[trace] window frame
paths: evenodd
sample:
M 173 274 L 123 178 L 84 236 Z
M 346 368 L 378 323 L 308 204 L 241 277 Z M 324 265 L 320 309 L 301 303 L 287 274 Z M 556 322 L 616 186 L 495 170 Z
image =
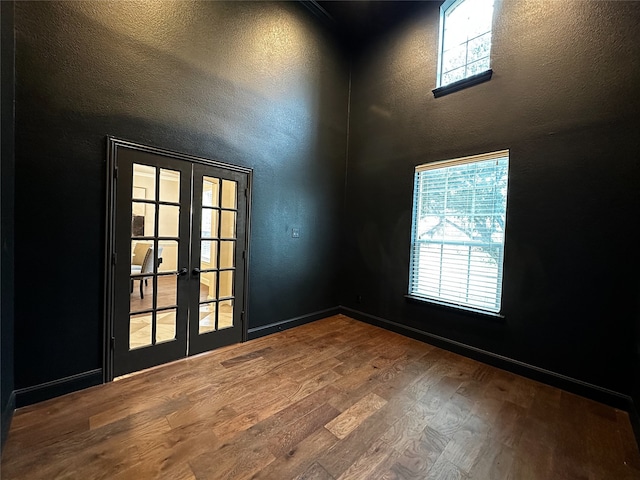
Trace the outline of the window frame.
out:
M 487 81 L 491 78 L 493 71 L 491 67 L 491 52 L 493 45 L 493 25 L 497 0 L 493 1 L 491 29 L 483 34 L 491 33 L 492 39 L 490 44 L 489 61 L 489 68 L 476 74 L 467 76 L 459 80 L 442 85 L 444 54 L 444 48 L 445 20 L 447 11 L 466 1 L 474 1 L 472 0 L 446 0 L 440 7 L 439 31 L 438 40 L 436 87 L 432 92 L 436 98 L 462 89 L 477 84 Z
M 493 319 L 504 319 L 503 310 L 504 297 L 503 293 L 504 281 L 508 202 L 509 192 L 510 154 L 508 149 L 497 151 L 417 165 L 414 170 L 413 182 L 414 186 L 412 194 L 412 220 L 411 224 L 408 280 L 407 293 L 405 297 L 409 300 L 421 303 L 425 303 L 462 313 L 469 313 Z M 414 261 L 414 253 L 420 212 L 418 211 L 420 202 L 419 195 L 421 190 L 418 182 L 419 174 L 424 171 L 440 169 L 494 160 L 504 159 L 506 158 L 506 169 L 507 173 L 504 214 L 504 223 L 501 246 L 501 265 L 498 265 L 500 275 L 499 281 L 496 285 L 496 291 L 500 294 L 497 302 L 498 310 L 471 305 L 467 303 L 458 303 L 440 297 L 421 295 L 414 286 L 415 276 L 414 271 L 419 268 L 419 260 Z M 446 241 L 442 240 L 442 246 L 447 245 Z

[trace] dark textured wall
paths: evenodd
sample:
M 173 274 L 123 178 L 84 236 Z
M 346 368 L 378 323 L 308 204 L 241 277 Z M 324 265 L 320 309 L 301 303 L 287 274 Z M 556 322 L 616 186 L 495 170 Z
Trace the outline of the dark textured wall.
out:
M 640 3 L 497 1 L 492 52 L 493 78 L 488 82 L 435 100 L 430 90 L 435 87 L 438 34 L 439 3 L 426 2 L 418 14 L 373 43 L 355 60 L 352 75 L 352 95 L 347 190 L 344 306 L 629 395 L 640 260 L 636 252 L 634 225 L 638 217 L 640 174 L 638 156 L 640 145 L 640 44 L 638 37 Z M 407 293 L 411 218 L 413 169 L 418 164 L 507 148 L 511 150 L 503 300 L 504 324 L 423 304 L 409 303 L 402 296 Z
M 102 333 L 106 135 L 254 168 L 249 283 L 249 328 L 257 327 L 339 305 L 337 274 L 338 238 L 343 197 L 348 91 L 348 65 L 307 10 L 295 3 L 240 2 L 19 2 L 16 6 L 16 265 L 16 388 L 24 388 L 102 367 Z M 300 239 L 291 238 L 291 227 L 300 228 Z
M 625 393 L 640 392 L 640 383 L 630 367 L 635 357 L 633 323 L 639 319 L 637 261 L 629 219 L 638 218 L 638 183 L 640 48 L 636 33 L 640 12 L 639 3 L 503 1 L 498 4 L 492 56 L 493 78 L 490 82 L 435 100 L 430 92 L 434 86 L 439 4 L 412 5 L 412 17 L 367 46 L 354 61 L 347 190 L 347 215 L 341 224 L 348 72 L 340 53 L 304 9 L 294 3 L 180 2 L 19 2 L 16 8 L 17 47 L 16 192 L 16 388 L 25 388 L 101 367 L 104 236 L 105 136 L 109 135 L 255 168 L 250 277 L 250 327 L 256 327 L 342 304 L 362 311 Z M 505 274 L 503 324 L 404 301 L 408 276 L 413 166 L 421 163 L 505 148 L 512 150 Z M 2 397 L 12 388 L 5 357 L 8 325 L 3 312 Z M 14 220 L 5 214 L 5 157 L 3 152 L 3 222 Z M 291 227 L 301 228 L 301 239 L 291 239 Z M 344 282 L 336 281 L 342 259 Z M 3 73 L 7 52 L 3 41 Z M 3 119 L 6 85 L 3 77 Z
M 640 306 L 639 304 L 636 316 L 636 327 L 634 351 L 633 353 L 634 357 L 633 367 L 631 379 L 631 395 L 633 403 L 633 407 L 630 412 L 630 418 L 636 434 L 636 439 L 640 438 Z M 639 288 L 638 297 L 638 302 L 640 305 L 640 290 Z
M 14 387 L 14 351 L 13 346 L 14 330 L 14 160 L 14 2 L 0 2 L 0 74 L 1 78 L 0 117 L 0 208 L 1 214 L 0 237 L 0 404 L 2 442 L 3 444 L 12 412 L 11 397 Z
M 635 341 L 633 354 L 634 358 L 634 367 L 633 374 L 631 378 L 631 393 L 633 401 L 635 405 L 635 417 L 630 414 L 634 426 L 637 438 L 640 438 L 640 288 L 639 286 L 636 296 L 637 301 L 636 322 Z

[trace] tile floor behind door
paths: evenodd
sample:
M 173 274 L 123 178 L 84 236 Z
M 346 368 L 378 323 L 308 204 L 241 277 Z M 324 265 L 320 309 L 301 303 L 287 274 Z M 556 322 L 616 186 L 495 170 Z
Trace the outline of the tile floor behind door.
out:
M 152 314 L 141 314 L 132 316 L 130 323 L 130 348 L 134 349 L 150 345 L 152 333 Z M 156 321 L 156 343 L 174 340 L 175 336 L 175 310 L 158 311 Z M 153 287 L 150 279 L 143 288 L 144 298 L 140 298 L 138 279 L 136 281 L 131 296 L 131 310 L 136 311 L 152 308 L 153 296 Z M 175 304 L 175 294 L 176 284 L 173 277 L 162 276 L 158 278 L 158 298 L 170 299 L 169 303 Z M 218 318 L 218 331 L 233 326 L 233 308 L 232 301 L 222 301 L 219 307 Z M 200 334 L 215 330 L 215 310 L 204 307 L 200 308 L 199 316 Z M 208 293 L 208 287 L 201 283 L 201 298 L 206 298 Z

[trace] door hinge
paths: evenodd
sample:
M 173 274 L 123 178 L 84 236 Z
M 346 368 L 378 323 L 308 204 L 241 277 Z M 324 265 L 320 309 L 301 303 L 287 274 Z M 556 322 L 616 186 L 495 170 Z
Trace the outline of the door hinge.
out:
M 117 179 L 118 179 L 118 173 L 119 169 L 116 165 L 114 168 L 114 178 Z
M 242 259 L 245 260 L 246 258 L 246 250 L 242 251 Z
M 117 253 L 113 252 L 115 253 L 112 253 L 112 264 L 115 265 L 116 265 L 117 259 Z
M 244 323 L 245 315 L 245 311 L 241 311 L 240 318 L 241 316 L 241 321 L 243 321 Z
M 244 191 L 244 196 L 247 197 L 248 197 L 248 188 L 245 188 Z
M 110 339 L 110 346 L 111 350 L 115 350 L 115 337 L 112 336 Z

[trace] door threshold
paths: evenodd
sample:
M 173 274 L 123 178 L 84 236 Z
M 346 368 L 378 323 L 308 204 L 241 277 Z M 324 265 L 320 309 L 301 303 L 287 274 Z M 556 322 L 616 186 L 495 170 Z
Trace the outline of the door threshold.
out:
M 161 364 L 126 374 L 113 378 L 113 382 L 123 380 L 131 377 L 161 369 L 173 365 L 214 354 L 218 354 L 223 351 L 234 348 L 245 342 L 240 342 L 229 345 L 226 345 L 215 349 L 190 356 L 188 356 L 169 362 Z
M 116 377 L 115 376 L 113 380 L 114 382 L 128 378 L 142 374 L 151 372 L 172 365 L 180 363 L 194 357 L 185 357 L 173 361 L 161 364 L 144 369 L 133 372 Z M 210 353 L 209 351 L 205 353 Z

